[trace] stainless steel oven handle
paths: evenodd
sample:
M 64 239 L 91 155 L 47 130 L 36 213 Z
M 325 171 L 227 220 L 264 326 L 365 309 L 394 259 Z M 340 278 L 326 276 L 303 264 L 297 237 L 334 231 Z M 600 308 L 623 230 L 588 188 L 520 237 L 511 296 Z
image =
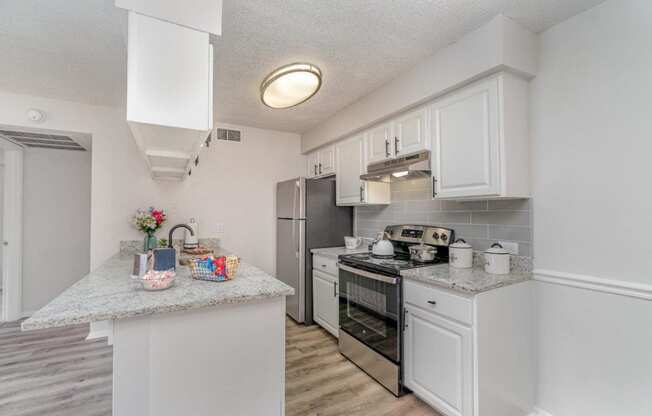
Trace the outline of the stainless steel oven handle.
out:
M 379 281 L 395 285 L 400 281 L 397 278 L 379 274 L 373 273 L 363 270 L 352 267 L 339 263 L 338 265 L 340 269 L 351 273 L 357 275 Z

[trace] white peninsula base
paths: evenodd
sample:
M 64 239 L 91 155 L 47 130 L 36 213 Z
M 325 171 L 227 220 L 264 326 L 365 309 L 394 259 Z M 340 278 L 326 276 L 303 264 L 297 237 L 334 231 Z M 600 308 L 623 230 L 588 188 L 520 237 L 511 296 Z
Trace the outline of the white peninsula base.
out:
M 195 310 L 157 314 L 113 321 L 113 416 L 177 416 L 182 415 L 269 416 L 284 415 L 285 328 L 285 296 L 255 302 L 238 304 L 224 304 Z

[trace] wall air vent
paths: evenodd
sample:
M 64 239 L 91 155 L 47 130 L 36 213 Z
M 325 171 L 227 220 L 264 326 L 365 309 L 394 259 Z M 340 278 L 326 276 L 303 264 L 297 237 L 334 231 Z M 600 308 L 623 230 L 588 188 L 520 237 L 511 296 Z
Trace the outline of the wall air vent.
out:
M 61 135 L 25 132 L 6 130 L 0 130 L 0 135 L 10 141 L 22 147 L 35 148 L 41 148 L 67 150 L 78 151 L 86 151 L 86 149 L 67 136 Z
M 219 140 L 239 142 L 241 141 L 241 131 L 237 130 L 225 129 L 221 128 L 217 128 L 216 131 L 216 136 L 217 140 Z

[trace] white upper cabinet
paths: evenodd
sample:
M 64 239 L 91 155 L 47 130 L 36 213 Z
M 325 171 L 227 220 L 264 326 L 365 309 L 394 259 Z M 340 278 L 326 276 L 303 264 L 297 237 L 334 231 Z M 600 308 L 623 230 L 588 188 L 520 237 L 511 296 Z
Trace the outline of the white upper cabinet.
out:
M 307 170 L 306 177 L 311 178 L 318 176 L 319 160 L 319 153 L 320 152 L 316 151 L 312 153 L 310 153 L 307 157 Z
M 392 124 L 391 122 L 389 123 L 384 123 L 378 126 L 374 127 L 367 131 L 368 142 L 367 151 L 367 163 L 371 163 L 388 159 L 394 156 Z
M 186 177 L 192 161 L 198 155 L 201 145 L 213 129 L 213 51 L 209 41 L 208 34 L 129 11 L 128 24 L 128 64 L 127 121 L 137 144 L 143 155 L 155 179 L 182 179 Z
M 335 146 L 329 146 L 315 151 L 309 154 L 308 157 L 306 177 L 311 178 L 329 176 L 335 174 Z
M 318 171 L 320 176 L 326 176 L 331 175 L 335 173 L 335 150 L 334 146 L 330 146 L 319 151 L 319 162 Z
M 222 17 L 222 0 L 194 0 L 190 1 L 184 0 L 115 0 L 115 6 L 141 14 L 204 32 L 221 35 Z
M 447 199 L 516 198 L 529 197 L 529 143 L 527 127 L 527 82 L 510 74 L 504 73 L 471 85 L 442 98 L 430 106 L 432 146 L 433 197 Z
M 366 132 L 368 137 L 367 158 L 367 163 L 371 163 L 390 159 L 430 148 L 430 136 L 428 133 L 428 112 L 426 106 L 400 115 L 393 119 L 380 125 L 373 127 Z
M 208 34 L 131 12 L 129 16 L 127 121 L 204 131 L 212 129 L 212 62 Z
M 337 205 L 368 205 L 389 204 L 391 201 L 391 192 L 389 183 L 372 182 L 360 181 L 360 175 L 366 172 L 365 148 L 368 142 L 364 134 L 359 134 L 336 144 L 335 148 L 336 168 L 336 197 Z
M 364 135 L 360 134 L 344 141 L 336 144 L 336 199 L 338 205 L 355 205 L 363 202 L 363 189 L 360 175 L 364 173 L 365 166 L 364 153 L 365 146 Z
M 427 134 L 427 120 L 428 112 L 426 106 L 400 116 L 393 120 L 394 128 L 393 151 L 396 156 L 400 156 L 431 148 Z

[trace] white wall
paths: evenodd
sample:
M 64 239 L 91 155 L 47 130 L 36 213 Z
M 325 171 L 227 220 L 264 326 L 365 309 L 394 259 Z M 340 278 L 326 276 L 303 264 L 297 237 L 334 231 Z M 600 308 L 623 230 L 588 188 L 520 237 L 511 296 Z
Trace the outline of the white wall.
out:
M 539 73 L 531 85 L 534 239 L 535 265 L 539 278 L 557 274 L 565 284 L 573 274 L 581 274 L 580 279 L 608 278 L 612 285 L 642 284 L 643 291 L 652 291 L 652 246 L 649 239 L 652 226 L 652 195 L 650 191 L 652 143 L 652 116 L 649 98 L 652 94 L 652 47 L 652 3 L 647 0 L 610 0 L 546 31 L 540 37 Z M 652 343 L 652 306 L 651 301 L 539 282 L 538 316 L 539 340 L 538 364 L 540 374 L 538 400 L 541 408 L 556 416 L 593 415 L 652 415 L 652 355 L 649 350 Z
M 26 126 L 92 134 L 91 251 L 91 270 L 117 252 L 120 240 L 142 239 L 142 235 L 129 223 L 136 208 L 154 205 L 170 210 L 169 224 L 187 221 L 191 215 L 198 219 L 201 237 L 215 237 L 215 223 L 225 223 L 224 247 L 231 249 L 248 261 L 273 273 L 274 256 L 273 199 L 275 181 L 300 175 L 305 169 L 304 157 L 300 155 L 300 137 L 296 134 L 244 128 L 242 144 L 227 143 L 214 145 L 201 156 L 201 163 L 190 178 L 182 183 L 157 182 L 152 180 L 125 121 L 124 109 L 87 105 L 38 97 L 0 92 L 0 124 Z M 43 124 L 33 125 L 26 121 L 25 110 L 33 107 L 45 110 L 49 117 Z M 236 234 L 240 228 L 249 231 L 241 234 Z
M 445 48 L 404 74 L 385 84 L 373 92 L 339 111 L 330 118 L 302 135 L 302 151 L 307 152 L 325 144 L 342 138 L 383 119 L 438 96 L 473 80 L 499 70 L 508 69 L 527 76 L 533 76 L 536 72 L 536 36 L 510 19 L 499 15 L 486 24 Z
M 300 153 L 300 137 L 295 134 L 218 123 L 219 127 L 242 130 L 242 142 L 213 141 L 210 147 L 203 150 L 198 168 L 194 169 L 192 176 L 182 183 L 165 183 L 160 186 L 162 206 L 168 210 L 175 222 L 184 222 L 193 217 L 197 220 L 200 236 L 220 236 L 221 245 L 271 274 L 275 274 L 276 227 L 275 214 L 276 182 L 304 174 L 305 160 Z M 218 234 L 217 223 L 223 223 L 223 234 Z M 176 235 L 181 238 L 183 232 Z
M 27 149 L 24 154 L 23 203 L 23 242 L 24 252 L 23 265 L 22 306 L 24 311 L 35 311 L 89 272 L 90 268 L 91 171 L 91 154 L 87 152 L 41 149 Z
M 3 265 L 3 255 L 2 255 L 4 247 L 2 243 L 2 239 L 4 238 L 3 231 L 4 196 L 4 151 L 0 148 L 0 289 L 2 289 Z

